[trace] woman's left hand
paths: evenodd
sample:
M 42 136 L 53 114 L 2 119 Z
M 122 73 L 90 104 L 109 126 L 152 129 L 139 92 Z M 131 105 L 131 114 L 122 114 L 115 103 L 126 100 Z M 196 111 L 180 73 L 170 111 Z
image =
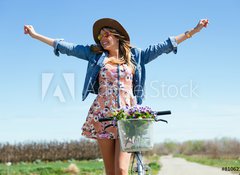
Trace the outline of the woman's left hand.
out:
M 208 19 L 201 19 L 195 28 L 197 31 L 201 31 L 204 26 L 206 28 L 207 27 L 209 23 Z

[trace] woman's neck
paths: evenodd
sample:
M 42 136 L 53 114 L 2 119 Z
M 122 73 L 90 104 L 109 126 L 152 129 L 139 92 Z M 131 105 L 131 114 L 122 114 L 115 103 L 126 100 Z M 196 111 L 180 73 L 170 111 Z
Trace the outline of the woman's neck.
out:
M 109 57 L 114 57 L 118 59 L 119 57 L 119 51 L 120 50 L 117 49 L 109 51 Z

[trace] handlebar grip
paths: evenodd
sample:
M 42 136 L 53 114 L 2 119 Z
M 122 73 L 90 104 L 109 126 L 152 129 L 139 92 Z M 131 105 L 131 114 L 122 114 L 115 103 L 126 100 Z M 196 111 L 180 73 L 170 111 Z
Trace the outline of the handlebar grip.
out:
M 167 123 L 169 122 L 167 120 L 159 119 L 155 119 L 156 123 L 157 122 L 161 121 Z
M 108 117 L 104 118 L 99 118 L 98 120 L 99 122 L 110 121 L 114 120 L 114 118 L 112 117 Z
M 156 113 L 157 117 L 159 115 L 167 115 L 171 114 L 171 111 L 157 111 Z

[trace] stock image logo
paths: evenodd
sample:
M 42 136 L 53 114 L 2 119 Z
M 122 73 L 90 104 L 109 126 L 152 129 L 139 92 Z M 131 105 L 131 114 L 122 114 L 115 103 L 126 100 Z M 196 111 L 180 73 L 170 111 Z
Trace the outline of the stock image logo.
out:
M 58 76 L 53 73 L 42 73 L 41 78 L 41 95 L 42 101 L 46 100 L 46 98 L 55 97 L 62 103 L 66 102 L 66 99 L 70 97 L 70 98 L 74 100 L 75 98 L 75 77 L 74 73 L 62 73 L 62 75 L 60 76 Z

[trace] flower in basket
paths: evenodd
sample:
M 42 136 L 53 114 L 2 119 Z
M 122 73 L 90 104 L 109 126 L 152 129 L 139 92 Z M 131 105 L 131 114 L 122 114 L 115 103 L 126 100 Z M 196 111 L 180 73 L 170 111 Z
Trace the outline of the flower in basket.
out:
M 144 106 L 137 105 L 130 108 L 126 107 L 125 108 L 117 109 L 113 112 L 113 116 L 118 120 L 127 119 L 154 119 L 155 115 L 155 114 L 151 108 L 147 106 L 144 107 Z
M 115 117 L 118 122 L 119 131 L 120 139 L 123 144 L 120 146 L 123 148 L 127 148 L 124 150 L 128 151 L 132 151 L 132 150 L 141 148 L 144 149 L 148 148 L 150 144 L 149 129 L 151 128 L 153 119 L 156 116 L 154 112 L 151 108 L 147 106 L 143 107 L 143 106 L 136 105 L 136 106 L 129 108 L 124 108 L 118 109 L 113 113 L 113 117 Z

